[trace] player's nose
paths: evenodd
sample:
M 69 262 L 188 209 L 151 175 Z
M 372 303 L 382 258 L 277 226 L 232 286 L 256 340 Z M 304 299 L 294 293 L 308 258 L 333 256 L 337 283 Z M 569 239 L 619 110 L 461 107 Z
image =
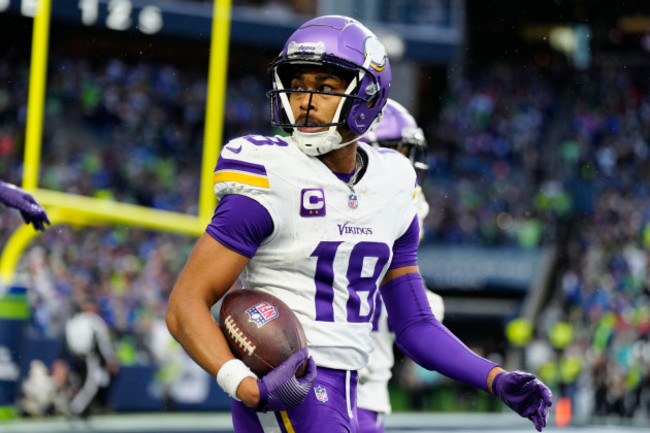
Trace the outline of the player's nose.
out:
M 315 105 L 313 95 L 314 97 L 313 93 L 309 93 L 305 92 L 299 94 L 299 106 L 302 111 L 311 111 L 315 109 Z

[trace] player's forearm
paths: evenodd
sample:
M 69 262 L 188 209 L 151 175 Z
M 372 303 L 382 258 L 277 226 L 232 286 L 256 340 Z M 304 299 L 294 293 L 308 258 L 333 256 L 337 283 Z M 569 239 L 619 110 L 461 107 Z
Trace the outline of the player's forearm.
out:
M 197 242 L 169 297 L 166 320 L 168 328 L 173 337 L 181 344 L 189 356 L 211 375 L 216 376 L 222 365 L 234 357 L 222 333 L 210 312 L 211 307 L 226 293 L 243 269 L 248 259 L 225 248 L 209 235 L 203 234 Z
M 192 359 L 211 375 L 215 377 L 223 364 L 229 360 L 234 358 L 218 325 L 212 317 L 208 308 L 195 299 L 187 299 L 180 302 L 170 299 L 167 312 L 166 321 L 168 329 L 174 338 Z
M 223 334 L 209 313 L 206 315 L 203 309 L 177 308 L 173 305 L 168 309 L 167 320 L 167 325 L 170 332 L 193 360 L 212 376 L 216 378 L 224 390 L 232 396 L 238 398 L 249 407 L 256 407 L 260 397 L 256 379 L 251 377 L 244 377 L 239 373 L 225 382 L 225 389 L 223 377 L 219 379 L 219 373 L 226 362 L 235 360 L 234 356 L 230 350 Z
M 403 352 L 417 363 L 428 369 L 437 371 L 446 376 L 488 392 L 488 378 L 490 371 L 497 365 L 474 353 L 433 316 L 426 297 L 424 287 L 419 274 L 408 274 L 395 279 L 381 287 L 381 293 L 389 315 L 389 320 L 395 331 L 397 345 Z

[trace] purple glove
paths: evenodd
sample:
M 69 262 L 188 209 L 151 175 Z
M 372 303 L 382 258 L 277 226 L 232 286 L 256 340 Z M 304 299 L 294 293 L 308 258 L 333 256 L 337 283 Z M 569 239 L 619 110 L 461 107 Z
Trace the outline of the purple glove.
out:
M 258 380 L 260 399 L 256 410 L 261 412 L 285 410 L 299 406 L 304 400 L 309 392 L 317 375 L 316 366 L 312 358 L 308 357 L 308 350 L 304 348 L 289 357 L 288 359 L 264 376 L 262 380 Z M 301 378 L 295 378 L 295 372 L 305 359 L 308 359 L 307 373 Z
M 0 181 L 0 201 L 6 205 L 15 208 L 19 210 L 26 224 L 32 224 L 36 230 L 45 231 L 44 223 L 51 224 L 44 209 L 28 192 L 11 184 Z
M 499 397 L 505 404 L 516 412 L 521 416 L 529 419 L 533 422 L 537 431 L 541 432 L 546 425 L 547 418 L 552 404 L 552 394 L 549 388 L 545 385 L 532 374 L 515 370 L 514 372 L 503 372 L 498 374 L 494 379 L 492 385 L 492 389 L 495 395 Z

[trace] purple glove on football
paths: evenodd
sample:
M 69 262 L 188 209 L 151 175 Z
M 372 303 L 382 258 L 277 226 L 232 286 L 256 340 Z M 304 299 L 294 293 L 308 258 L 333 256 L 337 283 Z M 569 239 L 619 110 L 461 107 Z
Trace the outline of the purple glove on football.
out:
M 541 432 L 546 425 L 547 418 L 552 402 L 552 394 L 549 388 L 545 385 L 532 374 L 518 371 L 512 372 L 503 372 L 498 374 L 494 379 L 492 385 L 492 389 L 495 395 L 499 397 L 505 404 L 516 412 L 521 416 L 529 419 L 533 422 L 537 431 Z
M 44 223 L 51 224 L 44 209 L 28 192 L 11 184 L 0 181 L 0 201 L 7 206 L 15 208 L 19 210 L 26 224 L 32 224 L 36 230 L 45 231 Z
M 260 400 L 255 410 L 263 412 L 285 410 L 299 406 L 304 400 L 311 389 L 317 373 L 316 366 L 312 358 L 308 356 L 307 348 L 303 348 L 289 357 L 289 358 L 258 381 Z M 302 378 L 295 378 L 295 373 L 298 368 L 307 358 L 308 360 L 307 372 Z

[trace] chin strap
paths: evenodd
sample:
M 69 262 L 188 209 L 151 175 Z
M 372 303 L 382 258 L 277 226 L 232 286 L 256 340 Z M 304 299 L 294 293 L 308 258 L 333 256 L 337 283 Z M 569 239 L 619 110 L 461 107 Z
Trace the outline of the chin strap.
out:
M 335 126 L 330 127 L 327 131 L 323 131 L 314 133 L 305 133 L 300 131 L 296 128 L 294 128 L 291 136 L 294 141 L 301 151 L 310 156 L 317 156 L 325 154 L 333 150 L 344 147 L 372 133 L 382 116 L 381 114 L 377 118 L 364 134 L 357 136 L 351 140 L 342 143 L 342 137 Z

